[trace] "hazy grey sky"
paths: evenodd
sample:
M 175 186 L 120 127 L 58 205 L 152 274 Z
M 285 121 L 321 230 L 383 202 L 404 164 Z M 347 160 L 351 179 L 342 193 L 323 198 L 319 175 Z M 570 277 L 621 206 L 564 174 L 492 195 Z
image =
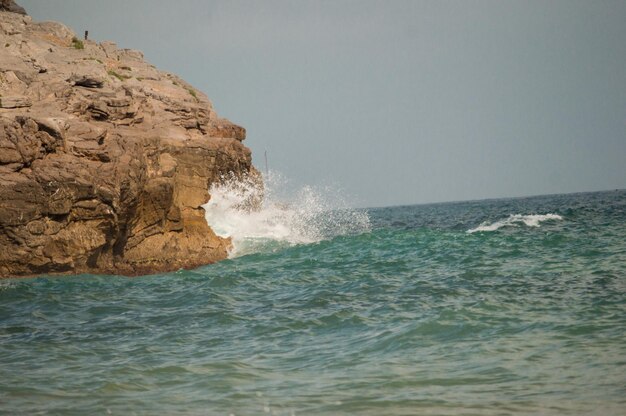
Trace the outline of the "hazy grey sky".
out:
M 246 127 L 256 166 L 263 168 L 263 151 L 267 149 L 270 166 L 300 184 L 337 183 L 361 206 L 371 206 L 626 188 L 626 1 L 543 1 L 320 1 L 92 0 L 17 0 L 37 20 L 61 20 L 80 34 L 87 28 L 93 40 L 116 40 L 117 46 L 142 50 L 148 59 L 162 69 L 175 72 L 207 94 L 220 115 Z

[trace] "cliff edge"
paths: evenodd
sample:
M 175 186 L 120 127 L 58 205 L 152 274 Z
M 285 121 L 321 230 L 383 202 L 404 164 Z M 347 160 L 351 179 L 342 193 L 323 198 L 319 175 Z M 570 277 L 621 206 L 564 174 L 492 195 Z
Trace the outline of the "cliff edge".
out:
M 10 0 L 0 1 L 0 277 L 52 274 L 99 273 L 133 275 L 195 267 L 226 258 L 230 242 L 215 235 L 205 221 L 202 205 L 209 200 L 208 187 L 225 174 L 241 175 L 254 172 L 249 149 L 243 145 L 246 130 L 218 117 L 206 96 L 175 75 L 159 71 L 144 60 L 141 51 L 117 48 L 113 42 L 80 41 L 64 24 L 50 22 L 35 22 Z

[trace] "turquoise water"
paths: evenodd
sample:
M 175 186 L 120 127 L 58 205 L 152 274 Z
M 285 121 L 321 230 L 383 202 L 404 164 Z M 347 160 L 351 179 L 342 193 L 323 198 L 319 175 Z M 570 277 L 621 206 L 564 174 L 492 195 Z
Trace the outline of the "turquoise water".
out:
M 626 191 L 385 208 L 368 210 L 372 230 L 289 247 L 269 244 L 265 250 L 190 271 L 135 278 L 108 276 L 43 277 L 0 281 L 0 414 L 246 415 L 269 414 L 290 415 L 462 415 L 580 414 L 621 415 L 626 413 Z

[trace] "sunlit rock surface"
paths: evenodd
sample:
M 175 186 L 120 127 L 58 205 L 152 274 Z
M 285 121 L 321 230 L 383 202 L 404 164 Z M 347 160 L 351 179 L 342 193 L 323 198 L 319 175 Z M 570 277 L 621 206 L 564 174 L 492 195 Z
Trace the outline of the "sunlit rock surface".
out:
M 10 0 L 0 2 L 0 277 L 6 277 L 53 273 L 111 273 L 132 275 L 194 267 L 226 258 L 230 242 L 215 235 L 206 223 L 201 205 L 209 200 L 208 190 L 211 183 L 227 173 L 244 174 L 253 171 L 250 150 L 243 145 L 246 130 L 218 117 L 206 96 L 175 75 L 160 71 L 145 61 L 140 51 L 119 48 L 112 42 L 81 41 L 63 24 L 52 22 L 35 22 Z

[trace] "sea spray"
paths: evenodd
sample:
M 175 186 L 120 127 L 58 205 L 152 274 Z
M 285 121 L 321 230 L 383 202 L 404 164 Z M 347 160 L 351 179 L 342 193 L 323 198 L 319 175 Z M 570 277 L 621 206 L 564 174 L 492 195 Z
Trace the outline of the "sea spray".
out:
M 261 251 L 273 250 L 297 244 L 309 244 L 341 235 L 356 234 L 370 231 L 371 227 L 367 211 L 352 209 L 336 187 L 328 186 L 322 187 L 306 186 L 293 190 L 283 175 L 270 171 L 264 179 L 263 185 L 254 177 L 227 177 L 212 186 L 210 190 L 211 199 L 203 207 L 206 212 L 206 220 L 217 235 L 232 238 L 233 246 L 230 256 L 235 257 Z

